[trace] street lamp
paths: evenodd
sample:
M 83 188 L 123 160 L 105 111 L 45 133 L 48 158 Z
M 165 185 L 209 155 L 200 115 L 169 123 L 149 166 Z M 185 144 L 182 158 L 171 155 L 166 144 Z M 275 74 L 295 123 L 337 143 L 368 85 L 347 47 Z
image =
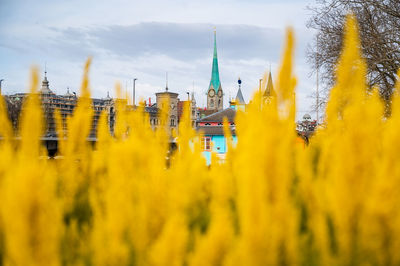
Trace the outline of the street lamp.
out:
M 260 108 L 261 110 L 262 102 L 262 91 L 261 86 L 263 79 L 259 79 L 259 88 L 260 102 Z
M 137 79 L 138 78 L 134 78 L 133 81 L 133 104 L 132 104 L 134 108 L 135 104 L 135 83 Z
M 1 85 L 4 80 L 5 79 L 0 79 L 0 96 L 2 93 L 2 89 Z

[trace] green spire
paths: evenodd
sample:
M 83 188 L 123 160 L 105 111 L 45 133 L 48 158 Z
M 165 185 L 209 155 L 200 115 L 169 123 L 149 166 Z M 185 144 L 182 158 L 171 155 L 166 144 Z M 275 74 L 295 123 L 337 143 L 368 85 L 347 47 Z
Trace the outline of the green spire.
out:
M 221 88 L 222 90 L 219 76 L 218 63 L 217 53 L 216 36 L 216 31 L 214 31 L 214 47 L 213 62 L 211 79 L 209 87 L 209 91 L 211 89 L 211 85 L 215 90 L 217 93 L 220 88 Z

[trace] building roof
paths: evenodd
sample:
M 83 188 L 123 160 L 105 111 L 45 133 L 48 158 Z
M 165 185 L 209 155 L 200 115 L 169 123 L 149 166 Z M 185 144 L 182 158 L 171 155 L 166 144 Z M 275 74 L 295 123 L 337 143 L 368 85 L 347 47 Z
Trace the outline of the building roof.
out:
M 157 114 L 159 110 L 158 108 L 153 105 L 154 106 L 146 106 L 145 108 L 145 112 L 152 114 Z
M 219 89 L 222 89 L 221 86 L 219 75 L 218 62 L 217 54 L 216 37 L 216 31 L 214 31 L 214 51 L 213 58 L 212 73 L 209 88 L 210 91 L 211 87 L 214 88 L 214 89 L 217 93 Z
M 216 112 L 216 110 L 214 109 L 209 109 L 197 108 L 198 112 L 199 110 L 200 118 L 203 118 L 212 114 Z
M 197 131 L 202 133 L 203 135 L 210 136 L 220 135 L 224 135 L 224 133 L 223 126 L 201 126 L 196 128 Z M 236 135 L 235 127 L 230 127 L 231 131 L 232 136 Z
M 198 121 L 201 122 L 223 122 L 223 118 L 226 117 L 228 120 L 228 122 L 233 123 L 235 118 L 236 112 L 237 111 L 232 108 L 226 108 L 226 109 L 216 112 L 203 118 Z
M 275 95 L 275 91 L 274 93 L 272 78 L 271 72 L 270 70 L 268 78 L 268 82 L 266 86 L 266 88 L 263 95 L 265 97 L 270 97 Z
M 245 101 L 243 95 L 241 91 L 241 88 L 240 85 L 235 99 L 239 104 L 245 104 Z
M 172 92 L 166 90 L 166 91 L 161 92 L 157 92 L 156 95 L 156 96 L 166 94 L 170 96 L 171 97 L 176 97 L 180 94 Z

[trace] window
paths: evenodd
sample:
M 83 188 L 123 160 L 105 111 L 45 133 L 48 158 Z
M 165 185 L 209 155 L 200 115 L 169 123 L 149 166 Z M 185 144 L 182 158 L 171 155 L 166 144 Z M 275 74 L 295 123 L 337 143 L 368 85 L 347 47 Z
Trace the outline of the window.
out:
M 211 151 L 211 137 L 203 137 L 201 140 L 201 147 L 203 151 Z
M 170 124 L 171 126 L 175 126 L 175 122 L 174 119 L 171 119 L 171 123 Z

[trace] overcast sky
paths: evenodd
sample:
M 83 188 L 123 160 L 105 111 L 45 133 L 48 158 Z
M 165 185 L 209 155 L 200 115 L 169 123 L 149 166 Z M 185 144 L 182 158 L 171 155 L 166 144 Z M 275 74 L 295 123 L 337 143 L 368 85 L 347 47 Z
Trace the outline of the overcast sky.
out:
M 205 106 L 206 93 L 211 75 L 213 44 L 213 28 L 216 26 L 220 76 L 225 96 L 224 102 L 227 108 L 229 97 L 235 97 L 237 90 L 237 78 L 241 76 L 243 93 L 247 103 L 258 86 L 258 80 L 271 66 L 273 77 L 277 75 L 277 68 L 281 57 L 285 28 L 290 25 L 295 29 L 296 41 L 296 53 L 295 70 L 298 80 L 297 92 L 299 116 L 310 111 L 311 100 L 309 96 L 315 88 L 315 77 L 309 76 L 310 68 L 306 60 L 305 51 L 308 44 L 312 41 L 313 33 L 305 25 L 310 15 L 306 7 L 315 1 L 308 0 L 203 0 L 199 1 L 169 0 L 118 0 L 110 1 L 88 0 L 0 0 L 0 79 L 4 79 L 2 88 L 5 95 L 28 90 L 30 65 L 37 64 L 43 72 L 46 62 L 50 89 L 59 94 L 66 93 L 67 87 L 78 93 L 84 64 L 87 56 L 93 56 L 93 62 L 90 74 L 90 81 L 93 97 L 104 98 L 109 90 L 111 96 L 115 96 L 114 85 L 118 81 L 132 93 L 132 78 L 138 78 L 136 85 L 137 97 L 156 99 L 154 93 L 165 89 L 165 73 L 168 72 L 170 91 L 178 92 L 181 99 L 186 99 L 186 91 L 194 91 L 198 106 Z

